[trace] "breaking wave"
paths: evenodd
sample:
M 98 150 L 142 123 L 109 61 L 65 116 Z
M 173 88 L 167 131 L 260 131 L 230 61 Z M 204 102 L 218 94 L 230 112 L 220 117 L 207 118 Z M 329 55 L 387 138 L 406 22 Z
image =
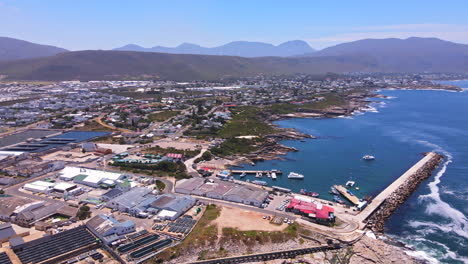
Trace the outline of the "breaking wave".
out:
M 448 220 L 450 220 L 450 224 L 444 226 L 443 228 L 446 233 L 451 231 L 465 238 L 468 238 L 468 220 L 464 214 L 456 209 L 452 207 L 447 203 L 441 199 L 440 194 L 440 189 L 438 185 L 441 181 L 441 178 L 445 173 L 448 166 L 453 160 L 452 154 L 446 151 L 439 146 L 435 144 L 425 141 L 417 141 L 420 143 L 433 148 L 438 152 L 444 154 L 446 158 L 442 165 L 435 176 L 433 181 L 428 184 L 430 190 L 429 194 L 419 196 L 417 200 L 428 202 L 425 212 L 430 215 L 438 215 Z M 439 227 L 440 230 L 440 226 L 432 226 L 435 227 Z

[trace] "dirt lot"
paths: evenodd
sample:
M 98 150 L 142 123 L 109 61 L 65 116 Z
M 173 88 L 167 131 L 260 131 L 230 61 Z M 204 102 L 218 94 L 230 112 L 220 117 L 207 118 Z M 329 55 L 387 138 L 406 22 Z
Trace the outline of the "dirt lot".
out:
M 245 210 L 233 207 L 224 206 L 221 210 L 221 214 L 214 222 L 219 227 L 217 228 L 221 230 L 226 227 L 236 228 L 242 231 L 256 230 L 257 231 L 280 231 L 286 228 L 287 224 L 278 225 L 272 224 L 267 219 L 263 219 L 264 214 L 257 212 Z

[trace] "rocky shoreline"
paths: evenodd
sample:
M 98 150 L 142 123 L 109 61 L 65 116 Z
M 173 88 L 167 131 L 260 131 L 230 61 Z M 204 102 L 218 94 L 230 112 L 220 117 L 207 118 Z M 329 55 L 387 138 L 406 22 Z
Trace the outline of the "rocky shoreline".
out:
M 388 197 L 383 203 L 377 211 L 373 213 L 371 217 L 368 220 L 368 227 L 372 230 L 377 233 L 384 233 L 384 226 L 385 222 L 401 204 L 403 204 L 419 185 L 423 181 L 430 177 L 434 169 L 439 165 L 443 158 L 443 155 L 437 154 L 432 158 L 422 167 L 408 179 L 407 179 L 405 183 Z

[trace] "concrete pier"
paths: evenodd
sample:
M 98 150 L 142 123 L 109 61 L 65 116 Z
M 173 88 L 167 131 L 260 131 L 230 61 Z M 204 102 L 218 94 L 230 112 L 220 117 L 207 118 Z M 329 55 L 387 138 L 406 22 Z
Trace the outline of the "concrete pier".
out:
M 432 172 L 439 164 L 442 159 L 442 156 L 434 152 L 430 152 L 401 176 L 374 198 L 371 202 L 360 214 L 356 216 L 356 220 L 360 223 L 361 228 L 364 228 L 368 224 L 378 231 L 382 232 L 384 220 L 385 220 L 406 200 L 422 181 L 428 178 Z
M 264 174 L 271 173 L 275 172 L 277 175 L 282 174 L 282 171 L 272 170 L 231 170 L 231 173 L 234 174 L 243 174 L 241 173 L 249 174 L 253 174 L 260 173 Z
M 357 205 L 359 202 L 359 198 L 354 195 L 351 195 L 345 187 L 341 185 L 334 185 L 334 187 L 338 192 L 355 205 Z

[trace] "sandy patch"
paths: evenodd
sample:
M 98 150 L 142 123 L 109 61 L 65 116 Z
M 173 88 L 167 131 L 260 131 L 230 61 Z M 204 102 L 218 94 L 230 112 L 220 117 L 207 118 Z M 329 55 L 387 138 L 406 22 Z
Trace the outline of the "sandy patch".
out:
M 258 212 L 245 210 L 239 208 L 224 206 L 223 205 L 220 215 L 214 222 L 218 227 L 220 229 L 227 227 L 236 228 L 239 230 L 244 231 L 254 230 L 259 231 L 280 231 L 284 230 L 287 226 L 287 224 L 277 225 L 271 224 L 269 220 L 263 218 L 264 215 L 268 215 L 270 214 L 263 214 Z M 272 217 L 274 215 L 270 215 Z

